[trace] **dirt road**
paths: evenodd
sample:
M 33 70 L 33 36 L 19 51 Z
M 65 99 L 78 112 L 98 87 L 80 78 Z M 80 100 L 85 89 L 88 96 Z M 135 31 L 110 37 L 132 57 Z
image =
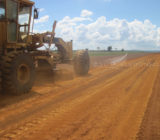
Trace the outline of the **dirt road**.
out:
M 88 75 L 84 77 L 76 77 L 70 73 L 61 73 L 64 77 L 60 80 L 55 82 L 51 77 L 47 80 L 38 80 L 37 83 L 30 94 L 20 96 L 20 97 L 7 96 L 1 97 L 0 110 L 0 139 L 31 140 L 111 140 L 128 140 L 141 139 L 150 140 L 154 138 L 156 140 L 160 139 L 160 122 L 159 118 L 160 114 L 159 109 L 160 105 L 158 101 L 160 97 L 160 84 L 160 54 L 151 54 L 149 55 L 121 62 L 117 64 L 104 66 L 99 66 L 95 68 L 92 68 Z

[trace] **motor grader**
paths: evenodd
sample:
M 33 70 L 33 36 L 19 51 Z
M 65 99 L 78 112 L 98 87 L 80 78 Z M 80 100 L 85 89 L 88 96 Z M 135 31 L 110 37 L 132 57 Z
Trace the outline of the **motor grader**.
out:
M 74 68 L 76 74 L 80 75 L 84 75 L 88 73 L 89 67 L 89 56 L 87 50 L 78 51 L 73 58 L 72 41 L 66 42 L 62 39 L 55 36 L 56 21 L 54 22 L 52 32 L 47 32 L 39 34 L 39 33 L 34 34 L 32 28 L 34 24 L 34 19 L 38 19 L 38 11 L 35 7 L 33 10 L 34 2 L 27 0 L 0 0 L 0 89 L 1 93 L 21 94 L 29 92 L 32 87 L 34 83 L 35 79 L 36 68 L 40 67 L 42 62 L 50 65 L 52 70 L 54 70 L 57 64 L 61 64 L 65 63 L 69 64 L 73 64 Z M 53 44 L 57 48 L 54 52 L 50 49 Z M 44 46 L 48 48 L 44 50 Z

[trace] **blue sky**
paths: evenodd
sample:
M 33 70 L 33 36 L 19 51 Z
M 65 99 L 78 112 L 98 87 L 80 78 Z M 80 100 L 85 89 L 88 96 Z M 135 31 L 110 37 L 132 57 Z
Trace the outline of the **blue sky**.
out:
M 160 15 L 159 17 L 160 11 L 160 0 L 107 0 L 59 0 L 34 0 L 36 4 L 36 7 L 40 8 L 44 8 L 47 10 L 41 15 L 45 14 L 49 14 L 52 15 L 55 19 L 59 20 L 63 18 L 64 16 L 68 15 L 72 17 L 78 16 L 82 9 L 86 9 L 94 12 L 94 18 L 101 16 L 106 16 L 108 20 L 109 19 L 117 18 L 126 19 L 130 21 L 135 19 L 142 20 L 148 19 L 153 23 L 159 26 L 160 26 Z
M 109 22 L 119 25 L 119 26 L 120 29 L 125 27 L 120 26 L 122 24 L 126 25 L 124 30 L 118 29 L 112 26 L 111 30 L 116 30 L 121 34 L 119 35 L 127 34 L 126 32 L 130 33 L 129 37 L 126 36 L 127 40 L 120 38 L 118 39 L 112 35 L 113 39 L 108 37 L 108 41 L 99 41 L 98 39 L 99 44 L 96 44 L 93 48 L 97 48 L 95 46 L 102 46 L 103 49 L 105 45 L 110 45 L 114 44 L 115 46 L 121 43 L 122 47 L 128 49 L 160 49 L 160 38 L 158 37 L 160 34 L 160 19 L 159 15 L 160 11 L 160 0 L 44 0 L 34 0 L 36 7 L 41 8 L 40 16 L 41 18 L 47 16 L 46 18 L 47 20 L 43 22 L 38 21 L 36 26 L 35 24 L 35 30 L 39 31 L 48 30 L 50 29 L 53 22 L 55 20 L 59 21 L 61 25 L 63 24 L 64 26 L 60 26 L 57 30 L 59 36 L 63 37 L 66 39 L 71 39 L 62 34 L 64 33 L 63 28 L 67 28 L 67 24 L 72 31 L 72 28 L 74 33 L 69 33 L 74 40 L 75 38 L 75 45 L 77 45 L 79 49 L 82 46 L 78 45 L 79 44 L 87 46 L 83 44 L 87 41 L 85 38 L 80 41 L 80 37 L 75 37 L 74 35 L 80 27 L 80 25 L 86 25 L 80 30 L 86 29 L 86 32 L 82 33 L 88 37 L 88 40 L 89 41 L 92 41 L 91 37 L 86 35 L 92 32 L 87 29 L 93 29 L 89 27 L 97 21 L 104 23 L 101 28 L 105 28 L 108 32 L 110 26 Z M 90 18 L 90 20 L 83 20 L 79 22 L 75 22 L 76 25 L 72 26 L 67 22 L 63 20 L 67 15 L 71 20 L 77 17 L 81 17 L 83 9 L 93 13 L 89 15 L 84 18 Z M 136 35 L 137 41 L 135 42 L 131 39 L 135 33 L 138 29 L 144 27 L 145 29 L 141 31 L 145 33 L 140 35 Z M 95 34 L 102 40 L 102 34 L 99 30 L 95 30 Z M 148 30 L 152 30 L 153 36 L 147 35 L 147 34 Z M 91 48 L 95 44 L 86 44 Z M 98 20 L 100 17 L 104 21 Z M 134 31 L 133 30 L 134 27 L 138 27 Z M 118 21 L 114 21 L 114 19 L 118 19 Z M 157 40 L 153 40 L 156 36 Z M 121 49 L 118 45 L 117 48 Z M 147 20 L 149 22 L 143 22 Z M 130 47 L 129 43 L 132 43 Z M 107 37 L 107 32 L 105 34 Z M 133 24 L 135 25 L 133 28 Z M 73 20 L 72 23 L 73 25 Z M 141 26 L 140 24 L 141 21 Z M 129 25 L 129 30 L 128 28 Z M 99 37 L 98 35 L 99 32 Z

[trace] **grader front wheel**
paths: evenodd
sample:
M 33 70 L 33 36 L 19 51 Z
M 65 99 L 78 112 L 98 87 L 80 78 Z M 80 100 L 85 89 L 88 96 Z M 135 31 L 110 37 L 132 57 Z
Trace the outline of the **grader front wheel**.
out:
M 78 51 L 76 54 L 75 58 L 74 59 L 74 69 L 76 74 L 79 75 L 84 75 L 88 74 L 89 69 L 90 65 L 89 55 L 87 50 L 81 50 L 83 51 Z
M 2 85 L 4 92 L 6 92 L 12 94 L 19 94 L 28 92 L 32 87 L 35 79 L 35 73 L 34 62 L 31 56 L 27 55 L 28 54 L 24 54 L 18 53 L 20 54 L 14 53 L 12 53 L 4 57 L 2 75 L 2 81 L 3 79 Z

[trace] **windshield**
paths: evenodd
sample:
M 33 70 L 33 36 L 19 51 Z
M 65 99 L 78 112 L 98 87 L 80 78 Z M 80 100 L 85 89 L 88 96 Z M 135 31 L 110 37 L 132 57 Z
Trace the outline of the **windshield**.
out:
M 27 37 L 29 30 L 29 25 L 30 15 L 31 7 L 27 5 L 23 4 L 21 4 L 19 10 L 18 22 L 19 26 L 19 41 L 21 42 L 25 42 L 27 41 Z
M 4 0 L 0 0 L 0 19 L 6 18 L 5 17 L 5 5 Z
M 22 7 L 21 5 L 19 13 L 19 23 L 20 25 L 24 25 L 29 24 L 30 11 L 30 7 Z

